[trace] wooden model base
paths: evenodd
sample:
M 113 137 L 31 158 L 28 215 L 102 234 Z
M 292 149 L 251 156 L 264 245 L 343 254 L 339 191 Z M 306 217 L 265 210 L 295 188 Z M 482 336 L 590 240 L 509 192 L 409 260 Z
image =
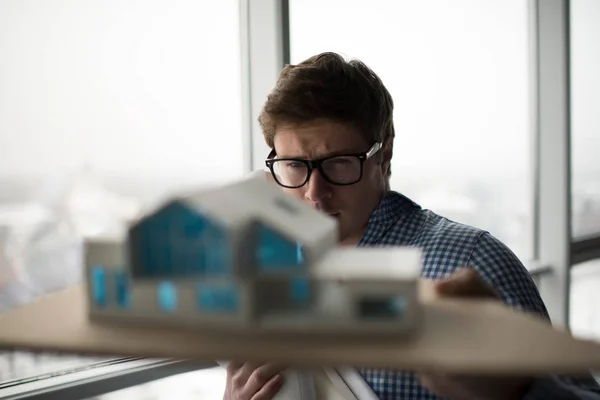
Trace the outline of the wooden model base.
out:
M 22 348 L 77 353 L 212 360 L 264 361 L 279 362 L 295 367 L 348 366 L 369 366 L 418 371 L 433 371 L 464 374 L 491 375 L 541 375 L 551 373 L 577 374 L 600 369 L 600 343 L 574 339 L 566 332 L 553 328 L 541 319 L 514 311 L 497 302 L 460 300 L 432 300 L 424 303 L 423 325 L 419 333 L 408 338 L 399 338 L 370 340 L 366 338 L 325 338 L 318 335 L 271 335 L 247 337 L 240 333 L 218 334 L 188 330 L 128 325 L 113 325 L 94 323 L 88 319 L 86 294 L 82 285 L 45 297 L 31 304 L 0 314 L 0 348 Z

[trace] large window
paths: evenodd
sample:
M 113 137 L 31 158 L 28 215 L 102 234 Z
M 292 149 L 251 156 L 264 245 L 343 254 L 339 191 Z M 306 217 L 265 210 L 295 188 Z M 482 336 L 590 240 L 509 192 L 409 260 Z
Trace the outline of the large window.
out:
M 600 293 L 597 288 L 600 288 L 600 260 L 593 260 L 573 266 L 571 270 L 570 309 L 569 327 L 575 336 L 593 339 L 600 340 Z
M 81 236 L 117 230 L 119 224 L 173 192 L 241 177 L 244 171 L 242 163 L 240 34 L 238 0 L 204 2 L 193 0 L 60 0 L 44 1 L 2 0 L 0 7 L 0 311 L 29 301 L 42 294 L 65 287 L 81 280 Z M 32 368 L 0 369 L 0 380 L 15 379 L 94 361 L 65 358 L 42 357 L 30 363 Z M 29 360 L 26 354 L 14 353 L 9 360 Z
M 600 76 L 598 72 L 600 68 L 600 0 L 571 0 L 571 107 L 572 169 L 572 230 L 575 237 L 600 234 L 600 164 L 598 156 L 600 152 Z
M 335 51 L 349 58 L 360 58 L 380 76 L 394 98 L 396 131 L 391 186 L 428 208 L 449 218 L 488 230 L 507 244 L 523 259 L 532 257 L 532 199 L 529 115 L 527 0 L 473 0 L 445 1 L 377 0 L 372 2 L 340 0 L 291 0 L 290 5 L 290 42 L 292 63 L 297 63 L 319 52 Z
M 0 130 L 0 169 L 4 192 L 12 191 L 11 198 L 33 196 L 31 191 L 14 190 L 16 186 L 33 187 L 40 182 L 61 181 L 88 168 L 114 190 L 140 197 L 159 196 L 171 190 L 240 176 L 242 172 L 242 156 L 238 2 L 230 0 L 207 3 L 190 0 L 161 1 L 101 0 L 54 0 L 50 2 L 7 0 L 0 5 Z

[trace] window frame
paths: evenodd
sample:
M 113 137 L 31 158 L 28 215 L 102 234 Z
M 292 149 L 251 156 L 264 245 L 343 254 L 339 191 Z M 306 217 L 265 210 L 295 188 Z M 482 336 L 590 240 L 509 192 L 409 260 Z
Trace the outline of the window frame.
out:
M 91 398 L 130 387 L 140 385 L 164 378 L 189 372 L 216 367 L 217 363 L 202 363 L 190 360 L 167 360 L 128 358 L 118 363 L 64 375 L 53 376 L 45 379 L 37 379 L 2 389 L 2 400 L 18 400 L 22 399 L 39 400 L 49 400 L 58 398 L 66 400 L 79 400 L 83 398 Z

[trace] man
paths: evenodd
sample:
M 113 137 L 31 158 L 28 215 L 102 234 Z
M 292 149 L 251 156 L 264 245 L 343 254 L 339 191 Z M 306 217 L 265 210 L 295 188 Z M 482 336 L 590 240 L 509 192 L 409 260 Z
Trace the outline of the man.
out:
M 440 295 L 459 296 L 493 296 L 513 307 L 548 318 L 546 309 L 528 272 L 510 250 L 487 232 L 453 222 L 422 208 L 406 197 L 389 189 L 390 163 L 392 158 L 394 133 L 392 98 L 376 74 L 358 60 L 347 62 L 335 53 L 325 53 L 313 57 L 298 65 L 285 67 L 274 89 L 268 98 L 259 119 L 267 143 L 273 150 L 266 162 L 276 182 L 289 194 L 338 219 L 341 244 L 350 246 L 395 245 L 420 246 L 424 252 L 423 277 L 438 280 L 437 288 Z M 590 380 L 586 389 L 582 384 L 555 378 L 539 379 L 483 379 L 412 374 L 407 372 L 365 368 L 358 370 L 380 399 L 437 399 L 441 396 L 458 399 L 507 399 L 600 398 L 600 392 Z M 226 400 L 263 400 L 273 398 L 283 383 L 279 366 L 270 365 L 229 364 L 227 372 Z

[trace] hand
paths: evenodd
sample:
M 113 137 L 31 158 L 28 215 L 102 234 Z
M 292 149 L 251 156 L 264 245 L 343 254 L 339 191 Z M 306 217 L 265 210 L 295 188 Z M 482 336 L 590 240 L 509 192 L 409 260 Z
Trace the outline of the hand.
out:
M 419 376 L 422 384 L 432 392 L 439 396 L 457 400 L 487 399 L 492 400 L 505 400 L 522 399 L 534 379 L 528 378 L 498 378 L 463 376 L 452 376 L 436 373 L 426 373 Z M 436 282 L 434 288 L 436 295 L 444 297 L 459 297 L 500 299 L 496 290 L 485 282 L 477 272 L 470 268 L 464 268 L 459 270 L 446 279 Z
M 231 363 L 227 365 L 227 376 L 224 400 L 270 400 L 278 393 L 283 384 L 282 367 L 271 364 L 260 365 L 248 363 L 243 364 Z

